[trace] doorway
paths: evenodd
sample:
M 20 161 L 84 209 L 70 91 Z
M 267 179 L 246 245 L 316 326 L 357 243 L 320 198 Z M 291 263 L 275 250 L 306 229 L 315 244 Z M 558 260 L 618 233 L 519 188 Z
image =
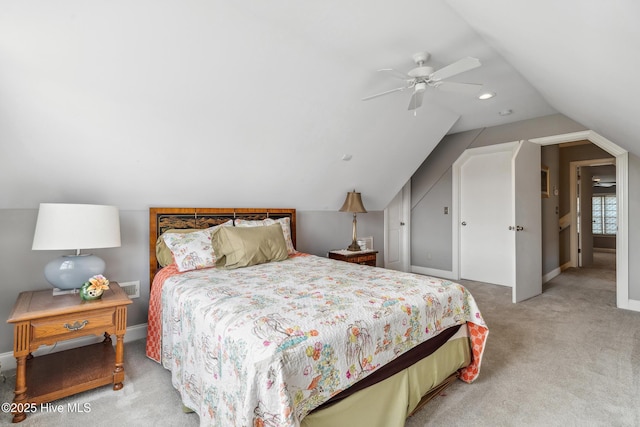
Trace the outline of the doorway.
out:
M 628 214 L 628 152 L 612 142 L 591 130 L 532 139 L 529 141 L 542 145 L 549 145 L 586 140 L 591 142 L 615 157 L 616 171 L 617 224 L 616 247 L 616 306 L 620 308 L 640 311 L 640 306 L 630 301 L 628 284 L 629 280 L 628 249 L 629 245 L 628 238 L 629 221 Z
M 585 292 L 589 289 L 603 291 L 603 295 L 611 295 L 613 304 L 615 301 L 616 279 L 617 200 L 616 193 L 616 172 L 615 159 L 597 159 L 572 162 L 570 164 L 570 176 L 575 185 L 571 187 L 570 197 L 578 212 L 571 212 L 571 216 L 577 218 L 577 227 L 569 228 L 573 242 L 571 264 L 581 270 L 585 270 L 585 277 L 593 277 L 592 282 L 588 286 L 585 282 Z M 563 274 L 575 274 L 577 269 L 573 268 L 570 273 L 567 269 Z
M 594 185 L 593 178 L 602 179 L 593 173 L 598 171 L 593 168 L 598 168 L 608 166 L 613 168 L 607 173 L 606 184 L 613 183 L 613 193 L 615 197 L 615 171 L 615 159 L 611 158 L 582 160 L 569 163 L 569 213 L 570 217 L 569 221 L 570 241 L 569 253 L 570 257 L 565 267 L 579 267 L 591 265 L 593 244 L 592 219 L 592 197 L 594 193 Z M 614 174 L 610 178 L 609 174 Z
M 570 222 L 576 226 L 570 228 L 570 267 L 590 267 L 593 263 L 593 249 L 599 247 L 608 247 L 615 253 L 615 243 L 617 231 L 616 167 L 614 158 L 605 158 L 570 162 Z M 602 203 L 597 208 L 595 219 L 593 214 L 594 200 L 602 199 Z M 606 241 L 613 239 L 613 245 Z M 594 220 L 597 225 L 594 231 Z M 610 206 L 612 201 L 615 206 Z

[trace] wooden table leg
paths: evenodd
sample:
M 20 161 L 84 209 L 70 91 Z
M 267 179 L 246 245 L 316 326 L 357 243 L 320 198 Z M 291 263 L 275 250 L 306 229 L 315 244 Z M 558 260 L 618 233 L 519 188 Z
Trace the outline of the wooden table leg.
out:
M 123 388 L 124 374 L 124 346 L 123 341 L 126 330 L 126 306 L 121 307 L 117 307 L 115 315 L 116 319 L 116 340 L 115 359 L 114 382 L 113 390 L 119 390 Z
M 14 404 L 13 418 L 12 422 L 17 423 L 23 421 L 27 415 L 24 411 L 24 407 L 27 401 L 26 366 L 26 362 L 29 357 L 33 357 L 29 351 L 30 333 L 30 326 L 29 322 L 22 322 L 14 325 L 14 356 L 16 359 L 16 383 L 14 393 Z
M 17 423 L 22 421 L 26 418 L 26 414 L 22 410 L 26 401 L 27 394 L 26 393 L 27 389 L 26 384 L 26 356 L 21 356 L 16 358 L 16 377 L 15 394 L 13 402 L 17 405 L 14 405 L 15 411 L 12 411 L 13 417 L 12 423 Z
M 123 341 L 124 336 L 118 333 L 116 342 L 115 359 L 114 382 L 113 390 L 119 390 L 123 388 L 124 375 L 123 350 L 124 350 Z

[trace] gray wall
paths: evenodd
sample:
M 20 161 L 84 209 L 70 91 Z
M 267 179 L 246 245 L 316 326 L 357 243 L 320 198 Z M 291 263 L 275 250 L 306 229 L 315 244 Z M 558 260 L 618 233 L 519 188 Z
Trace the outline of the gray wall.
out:
M 529 120 L 525 120 L 504 125 L 485 128 L 472 143 L 470 148 L 474 148 L 483 146 L 516 141 L 556 135 L 587 130 L 584 126 L 561 114 L 555 114 Z
M 447 271 L 452 271 L 452 260 L 451 256 L 452 248 L 451 205 L 452 199 L 451 195 L 452 179 L 451 168 L 449 168 L 417 205 L 411 210 L 411 265 L 426 267 Z M 448 214 L 444 214 L 446 208 L 448 208 Z M 424 221 L 424 217 L 430 220 Z
M 628 252 L 629 274 L 629 298 L 635 300 L 640 300 L 640 262 L 638 262 L 640 255 L 640 190 L 640 157 L 633 154 L 629 153 L 629 196 L 628 200 L 629 214 L 629 240 L 628 244 L 629 248 Z
M 31 247 L 38 209 L 0 209 L 0 293 L 0 318 L 6 320 L 10 315 L 14 302 L 20 292 L 50 288 L 43 275 L 44 266 L 52 259 L 69 252 L 59 251 L 32 251 Z M 148 247 L 148 210 L 120 211 L 122 247 L 90 251 L 103 258 L 107 265 L 105 276 L 112 280 L 122 282 L 139 280 L 141 284 L 140 297 L 129 306 L 127 322 L 128 326 L 146 323 L 149 294 Z M 334 211 L 298 211 L 297 216 L 297 245 L 299 250 L 325 257 L 328 250 L 346 248 L 351 242 L 352 218 L 351 214 Z M 372 211 L 358 215 L 358 237 L 373 236 L 375 249 L 379 250 L 378 265 L 383 265 L 383 241 L 384 216 L 382 211 Z M 13 332 L 12 326 L 2 321 L 0 325 L 0 353 L 12 352 Z
M 549 168 L 549 179 L 550 193 L 548 198 L 542 198 L 541 203 L 542 237 L 542 274 L 544 275 L 551 272 L 560 266 L 559 257 L 559 202 L 560 192 L 564 192 L 564 189 L 559 186 L 559 149 L 558 145 L 547 146 L 541 147 L 541 163 Z M 557 194 L 554 193 L 554 189 L 558 189 Z
M 352 214 L 342 212 L 322 211 L 298 211 L 297 216 L 297 247 L 299 251 L 325 257 L 329 250 L 340 249 L 345 249 L 351 244 L 352 236 Z M 357 234 L 358 238 L 373 236 L 374 250 L 378 250 L 377 259 L 377 266 L 384 266 L 383 254 L 384 250 L 384 211 L 370 211 L 364 214 L 357 214 Z

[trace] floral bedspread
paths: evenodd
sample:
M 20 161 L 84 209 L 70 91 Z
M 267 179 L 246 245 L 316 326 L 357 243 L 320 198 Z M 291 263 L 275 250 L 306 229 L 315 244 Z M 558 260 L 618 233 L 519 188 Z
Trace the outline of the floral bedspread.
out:
M 172 382 L 182 395 L 183 403 L 200 414 L 201 425 L 226 426 L 297 426 L 307 413 L 328 399 L 413 347 L 452 326 L 467 323 L 473 344 L 473 363 L 462 372 L 464 380 L 470 382 L 477 376 L 488 330 L 472 296 L 463 286 L 446 280 L 331 260 L 311 255 L 293 257 L 283 261 L 233 270 L 207 269 L 172 275 L 165 279 L 161 291 L 154 286 L 156 294 L 161 294 L 161 339 L 162 365 L 172 371 Z M 152 345 L 148 347 L 148 355 L 154 359 Z

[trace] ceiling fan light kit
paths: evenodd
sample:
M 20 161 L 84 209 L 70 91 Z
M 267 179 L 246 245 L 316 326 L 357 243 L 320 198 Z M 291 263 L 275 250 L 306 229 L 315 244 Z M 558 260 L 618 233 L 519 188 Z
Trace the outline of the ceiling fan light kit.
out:
M 393 89 L 387 91 L 362 98 L 362 100 L 368 100 L 392 93 L 412 88 L 413 92 L 409 103 L 408 110 L 415 110 L 421 106 L 424 94 L 428 87 L 445 91 L 467 94 L 476 94 L 482 88 L 482 84 L 452 82 L 444 80 L 450 77 L 454 76 L 481 66 L 481 62 L 478 59 L 470 57 L 463 58 L 449 65 L 437 70 L 432 67 L 424 65 L 430 57 L 429 52 L 420 52 L 413 55 L 413 60 L 417 66 L 405 74 L 393 69 L 380 69 L 379 72 L 384 72 L 395 78 L 400 79 L 405 81 L 405 86 Z
M 423 92 L 426 90 L 427 86 L 427 84 L 425 83 L 416 83 L 414 91 L 417 92 Z

